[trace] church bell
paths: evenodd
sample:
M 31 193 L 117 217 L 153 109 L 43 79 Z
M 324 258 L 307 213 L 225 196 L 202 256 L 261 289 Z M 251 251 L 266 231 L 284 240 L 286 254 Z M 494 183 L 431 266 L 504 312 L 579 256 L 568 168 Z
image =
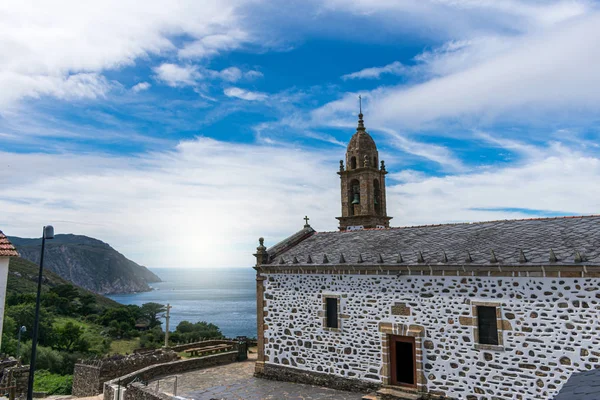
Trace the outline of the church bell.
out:
M 354 195 L 353 200 L 351 204 L 360 204 L 360 200 L 359 193 L 354 193 Z

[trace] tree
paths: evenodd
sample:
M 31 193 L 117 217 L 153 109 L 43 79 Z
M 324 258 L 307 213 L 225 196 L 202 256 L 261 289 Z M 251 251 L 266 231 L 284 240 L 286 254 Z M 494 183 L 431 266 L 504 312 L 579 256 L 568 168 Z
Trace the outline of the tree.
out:
M 96 299 L 93 295 L 88 293 L 83 295 L 79 297 L 79 300 L 80 304 L 78 308 L 78 312 L 82 315 L 87 315 L 93 312 L 94 312 L 95 307 L 96 303 Z
M 124 307 L 119 307 L 107 309 L 102 315 L 99 319 L 100 323 L 105 326 L 109 326 L 113 321 L 120 323 L 127 322 L 131 327 L 132 330 L 135 325 L 135 321 L 139 318 L 140 310 L 139 306 L 122 306 Z
M 192 322 L 187 321 L 183 320 L 185 321 L 182 321 L 177 325 L 176 330 L 177 331 L 181 333 L 186 333 L 193 332 L 194 330 L 194 324 L 190 323 Z
M 176 339 L 184 342 L 197 341 L 203 339 L 215 339 L 222 338 L 223 336 L 220 330 L 216 325 L 202 321 L 195 323 L 191 323 L 188 321 L 183 321 L 178 324 L 176 331 L 177 335 L 172 335 L 171 339 L 176 343 Z
M 158 326 L 160 326 L 162 322 L 158 319 L 158 315 L 166 311 L 166 307 L 160 304 L 152 302 L 142 304 L 141 311 L 143 315 L 149 322 L 150 329 Z
M 83 339 L 84 329 L 71 321 L 68 321 L 67 323 L 54 329 L 54 348 L 70 352 L 74 350 L 83 351 L 87 351 L 89 348 L 89 344 Z
M 9 316 L 5 316 L 3 321 L 2 342 L 2 346 L 0 350 L 2 353 L 7 354 L 16 355 L 17 340 L 18 330 L 15 320 Z
M 49 292 L 57 294 L 60 297 L 72 301 L 79 297 L 79 293 L 77 289 L 73 285 L 69 284 L 62 284 L 51 288 Z
M 31 339 L 31 335 L 33 331 L 33 326 L 35 314 L 35 304 L 30 303 L 7 307 L 5 315 L 6 315 L 14 319 L 17 327 L 25 326 L 27 330 L 22 337 L 22 339 Z M 54 320 L 52 315 L 42 307 L 40 311 L 39 327 L 38 334 L 39 343 L 43 345 L 51 344 L 52 339 L 52 327 Z

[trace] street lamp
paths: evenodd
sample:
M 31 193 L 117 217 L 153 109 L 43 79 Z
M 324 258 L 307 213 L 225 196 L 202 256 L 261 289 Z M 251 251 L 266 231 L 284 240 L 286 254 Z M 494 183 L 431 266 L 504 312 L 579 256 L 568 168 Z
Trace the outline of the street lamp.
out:
M 16 355 L 18 360 L 20 357 L 20 346 L 21 338 L 22 334 L 26 332 L 26 328 L 25 326 L 21 326 L 19 329 L 18 334 L 18 342 Z
M 45 241 L 47 239 L 49 240 L 54 238 L 54 228 L 51 226 L 44 226 L 43 229 L 42 244 L 40 260 L 37 294 L 36 302 L 35 317 L 32 335 L 32 347 L 30 361 L 30 365 L 28 381 L 28 385 L 27 400 L 33 400 L 33 390 L 35 366 L 39 324 L 40 301 L 41 293 L 43 268 Z

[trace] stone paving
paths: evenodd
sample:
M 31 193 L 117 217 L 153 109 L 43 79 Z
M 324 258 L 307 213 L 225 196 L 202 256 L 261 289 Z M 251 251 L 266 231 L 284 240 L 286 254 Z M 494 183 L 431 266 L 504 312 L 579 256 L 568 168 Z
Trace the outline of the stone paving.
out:
M 363 395 L 359 393 L 354 393 L 303 384 L 266 380 L 253 377 L 254 367 L 254 359 L 249 361 L 236 363 L 194 371 L 178 375 L 177 382 L 177 395 L 184 398 L 202 400 L 288 400 L 361 400 Z M 163 377 L 158 384 L 161 391 L 172 393 L 174 384 L 174 377 Z M 149 388 L 156 387 L 157 381 L 149 383 Z

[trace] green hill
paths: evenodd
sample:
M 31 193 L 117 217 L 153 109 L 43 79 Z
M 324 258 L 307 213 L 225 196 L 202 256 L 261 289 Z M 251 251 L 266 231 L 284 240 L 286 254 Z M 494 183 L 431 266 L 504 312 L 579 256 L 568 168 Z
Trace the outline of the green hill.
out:
M 150 291 L 149 283 L 160 282 L 160 278 L 145 267 L 133 262 L 104 242 L 87 236 L 68 234 L 59 234 L 52 240 L 46 242 L 44 266 L 61 277 L 81 287 L 100 294 L 128 293 Z M 19 252 L 21 257 L 35 263 L 39 263 L 41 240 L 15 237 L 9 237 L 9 239 Z
M 39 266 L 27 260 L 17 257 L 10 258 L 7 288 L 7 297 L 13 294 L 35 294 L 37 291 L 37 283 L 39 271 Z M 42 292 L 46 292 L 51 288 L 60 285 L 69 284 L 73 285 L 73 283 L 66 280 L 51 271 L 45 270 L 43 274 Z M 97 304 L 100 309 L 106 309 L 120 306 L 120 304 L 103 296 L 74 285 L 81 295 L 90 294 L 94 296 Z

